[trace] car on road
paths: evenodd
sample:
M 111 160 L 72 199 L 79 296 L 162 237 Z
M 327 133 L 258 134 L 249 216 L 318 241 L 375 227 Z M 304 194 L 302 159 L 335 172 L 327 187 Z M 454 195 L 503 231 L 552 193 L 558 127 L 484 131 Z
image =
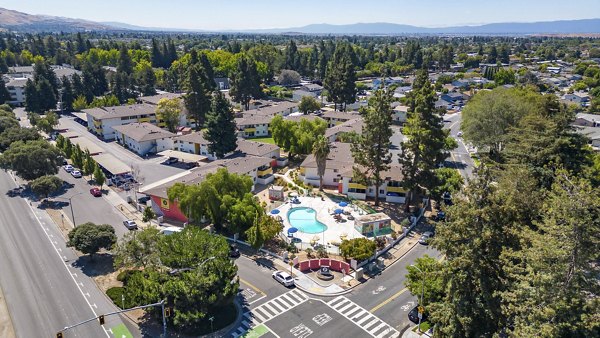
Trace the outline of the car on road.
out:
M 90 189 L 90 194 L 94 196 L 95 197 L 100 197 L 102 196 L 102 192 L 99 188 L 95 187 Z
M 413 308 L 413 309 L 409 311 L 408 316 L 409 320 L 416 324 L 420 323 L 419 322 L 418 313 L 418 305 Z M 423 313 L 421 321 L 422 322 L 426 321 L 428 317 L 427 312 Z
M 68 164 L 67 164 L 63 166 L 63 168 L 66 172 L 70 173 L 71 172 L 75 169 L 72 165 Z
M 75 169 L 71 171 L 71 175 L 75 178 L 80 178 L 82 177 L 82 173 L 78 170 Z
M 230 246 L 230 250 L 229 254 L 230 258 L 236 258 L 240 257 L 240 252 L 236 245 L 235 244 L 231 244 Z
M 130 230 L 134 230 L 137 229 L 137 224 L 132 220 L 126 220 L 122 222 L 126 228 Z
M 462 131 L 459 131 L 457 134 L 458 137 L 462 137 L 463 134 Z
M 287 273 L 283 271 L 274 271 L 272 275 L 273 278 L 284 286 L 289 287 L 294 285 L 294 281 L 292 277 Z
M 419 243 L 424 245 L 428 245 L 431 240 L 431 239 L 434 235 L 433 232 L 427 231 L 426 233 L 425 231 L 421 237 L 420 236 Z

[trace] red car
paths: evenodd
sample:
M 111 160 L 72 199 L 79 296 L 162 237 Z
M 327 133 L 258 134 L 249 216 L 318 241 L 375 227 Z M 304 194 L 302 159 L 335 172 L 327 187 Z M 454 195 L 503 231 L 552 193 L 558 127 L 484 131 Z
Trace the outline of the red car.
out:
M 97 197 L 101 197 L 102 195 L 102 191 L 98 188 L 92 188 L 91 190 L 90 188 L 90 192 L 93 196 Z

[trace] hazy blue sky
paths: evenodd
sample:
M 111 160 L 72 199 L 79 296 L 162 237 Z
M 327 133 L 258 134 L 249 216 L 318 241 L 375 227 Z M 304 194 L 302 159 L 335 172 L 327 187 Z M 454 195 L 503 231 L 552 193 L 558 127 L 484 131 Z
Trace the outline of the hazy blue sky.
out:
M 567 19 L 600 18 L 600 0 L 396 0 L 190 0 L 0 0 L 0 7 L 11 9 L 33 14 L 43 14 L 79 18 L 97 21 L 115 21 L 144 26 L 204 29 L 212 30 L 225 29 L 284 28 L 301 26 L 314 23 L 344 24 L 360 22 L 387 22 L 432 27 L 499 22 L 526 22 Z

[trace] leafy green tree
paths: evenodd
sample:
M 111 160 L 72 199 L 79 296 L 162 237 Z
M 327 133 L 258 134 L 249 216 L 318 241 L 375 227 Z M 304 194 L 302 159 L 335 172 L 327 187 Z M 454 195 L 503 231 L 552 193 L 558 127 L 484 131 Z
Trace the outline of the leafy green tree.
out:
M 502 85 L 511 84 L 515 84 L 516 80 L 515 73 L 514 71 L 510 69 L 506 69 L 502 68 L 495 73 L 494 78 L 495 83 L 500 86 Z
M 83 156 L 83 164 L 82 168 L 84 176 L 85 175 L 93 175 L 96 167 L 97 165 L 96 161 L 93 159 L 89 151 L 89 150 L 86 149 Z
M 213 98 L 211 108 L 206 120 L 206 129 L 204 132 L 204 137 L 209 143 L 208 148 L 210 152 L 216 154 L 217 157 L 221 158 L 226 154 L 233 151 L 237 148 L 237 127 L 234 118 L 233 110 L 227 99 L 225 97 L 221 92 L 216 92 Z
M 448 151 L 457 146 L 455 142 L 449 135 L 448 130 L 443 129 L 443 120 L 441 115 L 435 108 L 436 94 L 429 81 L 427 71 L 420 70 L 413 84 L 413 91 L 409 94 L 408 104 L 409 108 L 407 120 L 403 127 L 403 132 L 407 140 L 401 144 L 402 152 L 399 159 L 402 169 L 405 186 L 411 190 L 411 199 L 415 198 L 420 190 L 426 190 L 430 192 L 439 185 L 435 171 L 448 155 Z
M 82 168 L 84 163 L 84 154 L 79 145 L 80 144 L 76 144 L 73 148 L 72 154 L 71 155 L 71 159 L 73 163 L 73 165 L 77 168 Z
M 65 140 L 65 144 L 63 150 L 65 154 L 65 157 L 70 159 L 73 151 L 74 147 L 69 137 Z
M 249 242 L 254 249 L 258 249 L 262 247 L 265 241 L 265 236 L 263 235 L 262 228 L 259 223 L 259 218 L 257 214 L 254 220 L 254 224 L 246 233 Z
M 315 158 L 317 166 L 317 173 L 319 176 L 319 190 L 323 192 L 323 177 L 325 173 L 326 167 L 327 158 L 330 152 L 330 145 L 328 139 L 323 136 L 324 135 L 319 135 L 315 141 L 313 145 L 312 153 Z
M 142 221 L 145 222 L 149 222 L 153 219 L 154 219 L 156 215 L 155 214 L 151 207 L 147 206 L 148 207 L 144 208 Z
M 181 110 L 181 106 L 182 104 L 179 98 L 168 99 L 164 98 L 159 100 L 157 105 L 156 112 L 157 117 L 161 120 L 165 122 L 167 129 L 172 132 L 175 132 L 180 120 Z
M 80 94 L 73 102 L 72 107 L 74 111 L 80 111 L 87 108 L 88 107 L 88 103 L 85 96 L 81 95 Z
M 445 285 L 442 277 L 443 263 L 438 262 L 435 258 L 425 254 L 424 256 L 416 259 L 414 265 L 408 266 L 407 271 L 406 279 L 404 283 L 412 295 L 417 297 L 421 304 L 421 295 L 423 295 L 423 306 L 429 303 L 435 303 L 441 301 L 445 295 Z
M 436 181 L 438 182 L 438 186 L 434 187 L 431 191 L 431 195 L 434 199 L 439 201 L 445 192 L 453 194 L 460 190 L 464 183 L 464 179 L 456 169 L 452 168 L 440 168 L 435 170 Z
M 135 76 L 136 82 L 142 95 L 147 96 L 155 95 L 156 93 L 155 84 L 156 86 L 156 75 L 151 65 L 148 61 L 141 61 L 135 68 Z
M 491 91 L 480 91 L 474 96 L 464 108 L 461 125 L 465 140 L 471 142 L 481 150 L 485 151 L 489 149 L 492 156 L 494 156 L 504 149 L 507 133 L 510 128 L 516 126 L 519 120 L 524 116 L 537 109 L 534 98 L 525 91 L 518 89 L 511 89 L 497 88 Z
M 89 254 L 91 259 L 93 259 L 93 255 L 102 249 L 110 250 L 117 241 L 114 228 L 110 225 L 106 224 L 98 225 L 89 222 L 76 226 L 69 232 L 67 246 L 69 247 L 73 247 L 77 250 L 85 254 Z
M 377 90 L 374 94 L 373 98 L 369 103 L 368 107 L 360 110 L 364 121 L 362 132 L 357 142 L 352 144 L 352 153 L 355 163 L 353 170 L 353 176 L 356 181 L 361 182 L 368 186 L 375 185 L 375 205 L 379 206 L 379 188 L 385 179 L 381 174 L 389 169 L 392 159 L 389 150 L 391 144 L 390 139 L 392 135 L 391 125 L 392 123 L 392 110 L 391 105 L 392 95 L 392 91 Z
M 56 147 L 59 149 L 64 151 L 66 140 L 64 136 L 60 134 L 56 137 Z
M 321 108 L 320 104 L 314 97 L 310 96 L 303 96 L 300 102 L 298 107 L 299 111 L 305 114 L 319 110 Z
M 128 50 L 125 44 L 122 44 L 119 50 L 119 57 L 117 67 L 117 72 L 119 73 L 132 74 L 133 72 L 134 65 Z
M 96 162 L 95 168 L 93 172 L 93 177 L 96 184 L 99 185 L 100 189 L 102 189 L 102 187 L 106 180 L 106 178 L 103 172 L 97 163 Z
M 156 227 L 149 227 L 139 231 L 126 233 L 122 239 L 114 246 L 114 262 L 115 268 L 146 268 L 152 266 L 159 266 L 160 264 L 158 248 L 158 244 L 162 236 Z
M 234 101 L 242 104 L 245 110 L 249 110 L 249 103 L 252 98 L 258 98 L 262 96 L 262 92 L 260 86 L 260 81 L 255 62 L 243 54 L 237 61 L 236 69 L 231 77 L 231 85 L 230 94 Z
M 299 55 L 297 46 L 294 40 L 290 40 L 289 44 L 286 49 L 285 52 L 285 61 L 283 67 L 286 69 L 294 70 L 296 71 L 300 69 L 300 55 Z
M 168 189 L 168 196 L 171 201 L 177 201 L 180 208 L 189 218 L 199 220 L 205 217 L 209 218 L 215 226 L 222 227 L 227 218 L 228 212 L 227 208 L 223 208 L 223 200 L 228 201 L 228 205 L 232 205 L 231 201 L 238 201 L 244 198 L 246 194 L 251 192 L 253 182 L 249 176 L 230 173 L 224 168 L 219 168 L 216 173 L 209 173 L 204 181 L 198 185 L 186 185 L 181 183 L 177 183 Z
M 43 131 L 48 134 L 54 131 L 54 127 L 58 125 L 59 121 L 57 120 L 59 119 L 58 114 L 52 111 L 48 111 L 45 116 L 38 119 L 35 124 L 37 128 Z
M 17 175 L 26 180 L 32 180 L 45 175 L 55 175 L 58 171 L 58 167 L 61 163 L 59 159 L 61 151 L 44 140 L 34 140 L 29 142 L 19 141 L 13 142 L 10 146 L 0 157 L 0 167 L 7 169 L 13 170 Z
M 506 273 L 500 268 L 504 265 L 503 251 L 518 246 L 516 226 L 512 225 L 513 219 L 507 209 L 507 198 L 499 192 L 499 186 L 492 183 L 492 177 L 488 171 L 481 169 L 481 175 L 469 184 L 464 191 L 465 197 L 448 209 L 447 221 L 439 223 L 436 227 L 436 238 L 433 243 L 446 257 L 447 263 L 442 273 L 445 294 L 441 302 L 430 305 L 432 321 L 437 324 L 441 335 L 446 336 L 475 337 L 492 336 L 508 325 L 507 318 L 501 311 L 502 299 L 499 294 L 508 287 Z
M 62 187 L 63 181 L 59 178 L 55 176 L 50 175 L 46 175 L 37 178 L 30 182 L 30 186 L 33 192 L 37 195 L 41 195 L 47 198 L 51 194 L 57 191 Z
M 366 238 L 362 237 L 348 240 L 343 240 L 340 246 L 340 253 L 345 259 L 352 258 L 360 262 L 374 256 L 377 246 L 375 242 Z
M 506 270 L 510 272 L 510 280 L 515 280 L 515 288 L 507 288 L 503 293 L 505 313 L 513 320 L 514 325 L 510 329 L 511 335 L 525 337 L 589 337 L 597 335 L 600 329 L 600 321 L 593 319 L 600 309 L 597 301 L 589 295 L 597 294 L 597 276 L 600 271 L 599 266 L 589 263 L 597 260 L 600 241 L 597 235 L 600 230 L 600 195 L 598 189 L 593 187 L 584 179 L 569 176 L 566 171 L 559 171 L 544 206 L 542 218 L 536 225 L 536 229 L 524 229 L 525 246 L 522 251 L 509 257 L 510 264 Z
M 11 144 L 15 142 L 20 141 L 26 142 L 41 139 L 40 134 L 35 129 L 31 128 L 25 128 L 17 127 L 15 128 L 9 128 L 0 133 L 0 150 L 4 150 L 8 149 Z
M 283 86 L 290 86 L 299 84 L 301 80 L 301 77 L 299 73 L 293 70 L 286 69 L 282 69 L 277 79 L 278 83 Z
M 256 222 L 256 218 L 263 216 L 265 212 L 258 199 L 250 193 L 246 193 L 240 200 L 236 199 L 230 196 L 223 198 L 223 207 L 227 208 L 227 219 L 229 223 L 228 229 L 232 233 L 244 233 Z
M 19 123 L 15 118 L 6 116 L 0 116 L 0 134 L 4 132 L 5 130 L 13 128 L 17 128 L 19 127 Z
M 315 119 L 311 121 L 307 119 L 303 118 L 299 121 L 286 120 L 278 115 L 273 118 L 270 124 L 272 136 L 276 144 L 289 153 L 287 155 L 291 158 L 296 154 L 306 155 L 312 153 L 313 145 L 319 135 L 324 135 L 327 125 L 323 119 Z

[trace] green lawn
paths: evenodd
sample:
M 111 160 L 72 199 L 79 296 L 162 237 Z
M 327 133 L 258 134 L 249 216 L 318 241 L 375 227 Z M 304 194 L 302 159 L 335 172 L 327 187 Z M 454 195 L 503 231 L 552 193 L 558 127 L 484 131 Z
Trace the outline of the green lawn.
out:
M 253 141 L 265 143 L 271 144 L 275 144 L 275 142 L 272 137 L 264 137 L 262 138 L 250 138 L 247 140 Z
M 112 328 L 111 327 L 112 334 L 113 332 L 114 337 L 118 337 L 121 338 L 121 337 L 126 338 L 133 338 L 133 336 L 129 331 L 124 324 L 120 324 L 116 326 Z

